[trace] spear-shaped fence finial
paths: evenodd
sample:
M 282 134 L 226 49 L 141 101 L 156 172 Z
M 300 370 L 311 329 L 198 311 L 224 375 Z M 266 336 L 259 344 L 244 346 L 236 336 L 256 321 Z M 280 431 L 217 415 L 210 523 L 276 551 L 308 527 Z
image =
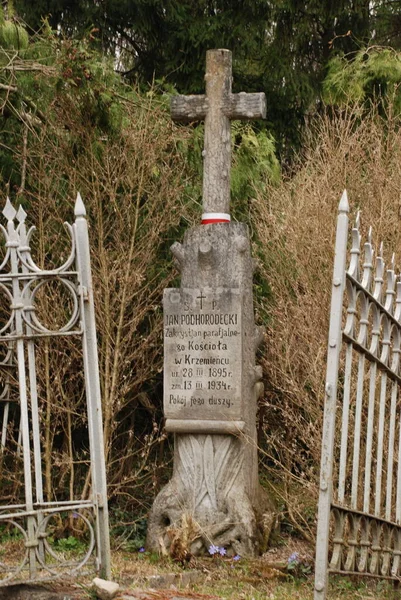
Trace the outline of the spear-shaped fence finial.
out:
M 349 211 L 349 205 L 347 191 L 345 188 L 344 190 L 341 197 L 338 209 L 338 211 L 344 213 L 348 213 Z
M 16 214 L 17 219 L 20 224 L 24 223 L 26 219 L 27 215 L 27 214 L 22 205 L 20 205 Z
M 75 217 L 85 217 L 86 215 L 86 210 L 81 196 L 79 192 L 78 191 L 75 205 L 74 210 Z
M 8 221 L 13 221 L 17 213 L 9 198 L 7 196 L 7 200 L 4 208 L 2 212 L 5 217 Z

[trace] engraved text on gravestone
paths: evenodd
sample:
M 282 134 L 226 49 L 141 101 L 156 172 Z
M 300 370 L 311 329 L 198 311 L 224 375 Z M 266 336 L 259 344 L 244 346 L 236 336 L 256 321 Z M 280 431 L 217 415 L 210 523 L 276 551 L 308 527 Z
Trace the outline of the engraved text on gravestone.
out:
M 241 296 L 237 290 L 223 288 L 215 290 L 205 289 L 166 289 L 164 295 L 164 410 L 167 419 L 233 420 L 242 419 L 241 395 L 242 343 L 242 305 Z

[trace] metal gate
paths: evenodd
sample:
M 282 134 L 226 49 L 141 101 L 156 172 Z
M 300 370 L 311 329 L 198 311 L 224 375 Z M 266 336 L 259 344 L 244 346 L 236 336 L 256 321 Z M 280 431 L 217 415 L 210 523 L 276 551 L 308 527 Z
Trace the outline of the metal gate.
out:
M 372 246 L 372 233 L 370 229 L 362 250 L 359 214 L 353 227 L 349 263 L 347 261 L 348 225 L 348 199 L 345 191 L 339 206 L 337 227 L 328 348 L 317 539 L 315 589 L 315 600 L 324 600 L 327 596 L 329 573 L 366 576 L 399 581 L 401 574 L 401 466 L 400 390 L 401 380 L 400 364 L 401 342 L 401 282 L 394 272 L 394 257 L 387 270 L 382 256 L 382 245 L 376 253 Z
M 84 205 L 79 193 L 75 205 L 75 221 L 74 225 L 64 224 L 70 236 L 72 245 L 69 256 L 62 266 L 51 270 L 40 269 L 33 260 L 29 244 L 34 227 L 26 231 L 26 214 L 21 205 L 17 211 L 8 200 L 3 211 L 8 226 L 0 226 L 5 243 L 0 269 L 0 430 L 0 586 L 23 582 L 44 580 L 74 574 L 89 565 L 107 577 L 110 572 L 110 559 L 106 481 L 94 307 L 90 264 L 88 232 Z M 76 388 L 81 396 L 76 410 L 65 409 L 66 421 L 69 425 L 68 437 L 52 419 L 54 390 L 61 389 L 60 373 L 79 379 Z M 53 352 L 61 353 L 59 344 L 73 344 L 75 339 L 80 346 L 81 368 L 76 369 L 84 374 L 68 371 L 69 345 L 58 363 L 64 367 L 49 377 L 45 386 L 38 384 L 38 369 L 49 371 Z M 50 328 L 43 322 L 42 315 L 54 309 L 54 297 L 47 300 L 43 309 L 43 296 L 53 286 L 57 287 L 58 297 L 68 298 L 69 313 L 66 321 Z M 63 451 L 68 458 L 68 468 L 74 470 L 74 477 L 69 476 L 69 486 L 62 484 L 54 491 L 50 480 L 57 471 L 62 478 L 65 470 Z M 69 447 L 56 453 L 54 448 L 66 440 Z M 74 420 L 80 420 L 80 431 L 74 435 Z M 48 491 L 44 489 L 44 465 Z M 75 449 L 79 455 L 77 460 L 71 458 Z M 42 425 L 47 417 L 46 435 Z M 86 409 L 87 415 L 77 415 Z

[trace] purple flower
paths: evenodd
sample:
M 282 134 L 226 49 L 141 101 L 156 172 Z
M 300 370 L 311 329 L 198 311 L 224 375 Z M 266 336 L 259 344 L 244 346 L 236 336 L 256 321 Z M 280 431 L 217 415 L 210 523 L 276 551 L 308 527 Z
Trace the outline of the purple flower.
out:
M 241 557 L 239 557 L 241 556 L 237 554 L 238 555 L 236 555 L 233 557 L 233 561 L 239 561 Z
M 145 552 L 145 548 L 144 547 L 140 547 L 138 551 L 140 553 L 144 553 Z
M 76 519 L 80 517 L 79 513 L 75 512 L 73 512 L 72 515 L 73 518 Z
M 287 561 L 289 563 L 287 564 L 298 563 L 299 555 L 297 552 L 293 552 L 289 557 Z
M 226 549 L 223 547 L 222 546 L 219 550 L 219 554 L 222 556 L 225 556 L 227 553 Z
M 220 552 L 220 551 L 219 547 L 213 544 L 209 547 L 209 551 L 208 549 L 210 555 L 214 555 Z

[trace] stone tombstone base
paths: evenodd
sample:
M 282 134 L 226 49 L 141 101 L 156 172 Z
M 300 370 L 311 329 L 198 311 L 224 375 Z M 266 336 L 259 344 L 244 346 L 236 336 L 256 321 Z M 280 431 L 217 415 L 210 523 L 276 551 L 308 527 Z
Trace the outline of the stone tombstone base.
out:
M 254 556 L 265 549 L 274 519 L 274 512 L 271 501 L 259 485 L 256 430 L 257 400 L 263 389 L 261 368 L 255 365 L 255 352 L 263 337 L 262 331 L 254 325 L 252 279 L 254 267 L 246 224 L 223 223 L 195 227 L 186 233 L 183 245 L 175 243 L 172 250 L 182 274 L 180 289 L 166 289 L 164 297 L 164 405 L 167 431 L 174 432 L 174 466 L 173 477 L 156 498 L 149 517 L 147 543 L 149 550 L 194 555 L 207 553 L 211 544 L 226 549 L 227 555 Z

